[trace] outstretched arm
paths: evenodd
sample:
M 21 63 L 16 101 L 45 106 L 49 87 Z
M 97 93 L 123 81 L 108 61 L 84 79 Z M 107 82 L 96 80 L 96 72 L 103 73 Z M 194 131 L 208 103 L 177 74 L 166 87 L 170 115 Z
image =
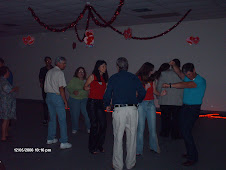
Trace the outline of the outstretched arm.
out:
M 163 84 L 163 86 L 161 87 L 166 88 L 177 88 L 181 89 L 186 88 L 196 88 L 197 86 L 197 84 L 195 82 L 191 81 L 189 82 L 182 82 L 170 84 L 165 84 L 167 83 Z

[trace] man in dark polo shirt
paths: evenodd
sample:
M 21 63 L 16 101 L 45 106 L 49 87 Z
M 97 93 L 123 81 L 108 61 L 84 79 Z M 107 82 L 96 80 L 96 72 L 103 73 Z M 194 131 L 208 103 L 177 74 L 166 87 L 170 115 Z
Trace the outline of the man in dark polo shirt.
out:
M 109 80 L 108 84 L 107 89 L 104 96 L 104 103 L 108 112 L 110 109 L 110 103 L 112 98 L 112 103 L 114 107 L 114 111 L 112 115 L 113 119 L 113 132 L 114 136 L 113 159 L 113 168 L 119 170 L 123 170 L 123 152 L 122 143 L 123 139 L 124 131 L 126 131 L 127 143 L 127 149 L 126 166 L 128 170 L 134 167 L 136 162 L 136 139 L 137 133 L 138 115 L 137 106 L 138 102 L 142 102 L 145 96 L 146 92 L 140 81 L 137 76 L 131 73 L 127 72 L 128 68 L 128 62 L 126 58 L 122 57 L 117 59 L 116 66 L 117 64 L 118 73 L 114 74 Z
M 180 88 L 184 89 L 183 98 L 183 104 L 180 112 L 179 121 L 181 132 L 184 139 L 185 144 L 187 153 L 182 156 L 188 159 L 188 160 L 181 165 L 187 166 L 191 166 L 198 161 L 198 153 L 192 134 L 192 129 L 194 125 L 196 120 L 199 118 L 200 110 L 206 87 L 206 80 L 198 74 L 196 72 L 193 64 L 191 63 L 187 63 L 183 65 L 182 70 L 182 71 L 176 66 L 175 62 L 171 61 L 169 65 L 172 65 L 174 70 L 183 81 L 184 82 L 163 84 L 164 89 L 165 88 Z
M 44 60 L 46 65 L 47 66 L 45 66 L 40 69 L 39 76 L 40 88 L 41 86 L 43 101 L 43 109 L 44 117 L 43 124 L 46 125 L 48 124 L 48 109 L 45 99 L 46 101 L 46 93 L 44 91 L 44 84 L 46 75 L 49 70 L 53 68 L 52 63 L 52 61 L 50 57 L 46 56 Z

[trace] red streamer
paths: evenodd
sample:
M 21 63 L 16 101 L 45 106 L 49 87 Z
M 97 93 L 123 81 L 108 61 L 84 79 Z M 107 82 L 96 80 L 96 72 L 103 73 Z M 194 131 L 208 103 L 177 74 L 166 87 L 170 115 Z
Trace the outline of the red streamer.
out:
M 81 20 L 84 15 L 84 14 L 87 9 L 89 10 L 88 17 L 87 19 L 85 31 L 88 30 L 89 26 L 90 18 L 90 8 L 89 7 L 91 6 L 87 5 L 86 6 L 83 12 L 84 12 L 84 13 L 81 13 L 79 18 L 81 18 L 78 20 Z M 83 38 L 81 39 L 78 34 L 77 25 L 77 23 L 75 27 L 75 32 L 77 37 L 80 42 L 83 42 L 85 37 L 85 33 L 83 34 Z
M 30 10 L 32 15 L 37 22 L 46 29 L 51 31 L 54 32 L 64 32 L 69 29 L 73 27 L 74 27 L 77 38 L 80 42 L 83 42 L 84 41 L 85 33 L 83 34 L 83 38 L 80 38 L 78 34 L 77 26 L 78 22 L 82 19 L 87 9 L 89 10 L 86 24 L 85 32 L 88 30 L 89 26 L 90 19 L 91 17 L 95 24 L 101 27 L 109 27 L 114 31 L 124 36 L 124 33 L 120 31 L 111 25 L 116 19 L 119 14 L 120 14 L 122 6 L 124 5 L 124 0 L 120 0 L 120 2 L 113 16 L 110 20 L 111 21 L 106 21 L 91 5 L 87 4 L 85 6 L 83 10 L 77 18 L 76 20 L 71 23 L 67 26 L 61 29 L 53 28 L 46 24 L 42 22 L 39 18 L 35 13 L 33 9 L 29 7 L 28 10 Z M 178 26 L 186 17 L 191 11 L 191 9 L 187 11 L 187 12 L 177 23 L 170 28 L 164 32 L 160 34 L 154 36 L 148 37 L 137 37 L 133 36 L 131 37 L 132 39 L 141 40 L 148 40 L 156 38 L 164 35 L 168 33 Z M 94 16 L 93 11 L 96 15 L 103 23 L 99 22 L 101 21 L 96 20 L 98 19 Z
M 136 37 L 132 36 L 131 38 L 133 39 L 140 40 L 148 40 L 156 38 L 164 35 L 168 33 L 178 26 L 186 17 L 191 11 L 191 10 L 192 9 L 188 10 L 186 14 L 173 26 L 166 31 L 160 34 L 150 37 Z M 107 23 L 99 14 L 95 12 L 95 13 L 105 24 L 105 25 L 100 23 L 94 16 L 92 13 L 91 16 L 94 22 L 98 25 L 104 27 L 108 26 L 109 27 L 116 32 L 122 35 L 124 35 L 123 33 L 112 26 L 111 25 L 107 25 Z M 92 9 L 94 8 L 92 7 L 91 7 Z
M 219 116 L 219 114 L 208 114 L 204 115 L 200 115 L 198 116 L 204 118 L 205 117 L 211 119 L 226 119 L 226 117 L 224 116 Z M 109 111 L 105 110 L 105 112 L 111 112 L 111 113 L 114 111 Z M 161 112 L 157 112 L 155 113 L 161 115 Z

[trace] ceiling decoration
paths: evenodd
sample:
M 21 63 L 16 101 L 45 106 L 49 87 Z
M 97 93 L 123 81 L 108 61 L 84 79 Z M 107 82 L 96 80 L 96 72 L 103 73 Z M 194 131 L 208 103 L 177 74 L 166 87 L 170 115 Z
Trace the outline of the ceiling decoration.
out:
M 115 0 L 50 0 L 15 0 L 11 1 L 7 0 L 0 0 L 0 37 L 6 36 L 23 35 L 31 35 L 37 33 L 44 33 L 49 31 L 44 29 L 37 24 L 31 16 L 30 11 L 26 10 L 30 6 L 35 11 L 44 23 L 48 23 L 50 27 L 56 27 L 57 29 L 68 26 L 68 24 L 75 20 L 75 16 L 79 16 L 80 12 L 83 10 L 84 6 L 88 1 L 95 9 L 107 21 L 111 20 L 119 1 Z M 189 21 L 211 19 L 226 18 L 226 4 L 225 0 L 125 0 L 124 2 L 123 9 L 112 25 L 117 28 L 123 26 L 129 27 L 133 25 L 138 25 L 170 22 L 175 23 L 186 13 L 188 9 L 192 9 L 192 11 L 183 21 Z M 87 22 L 83 20 L 79 23 L 78 30 L 84 30 Z M 95 29 L 99 27 L 94 23 L 90 21 L 90 28 Z M 159 32 L 163 32 L 165 30 L 159 30 Z
M 46 29 L 53 32 L 64 32 L 69 29 L 73 27 L 74 27 L 77 37 L 80 42 L 83 42 L 85 37 L 85 32 L 89 29 L 90 19 L 91 18 L 94 22 L 94 23 L 100 27 L 109 27 L 114 31 L 122 35 L 127 39 L 128 39 L 126 35 L 125 34 L 125 30 L 124 33 L 112 26 L 113 23 L 116 19 L 119 14 L 120 14 L 122 6 L 124 5 L 124 0 L 120 0 L 118 7 L 115 12 L 112 18 L 108 21 L 107 21 L 97 12 L 93 6 L 88 3 L 86 4 L 83 10 L 80 14 L 75 21 L 72 22 L 67 26 L 63 28 L 59 29 L 50 27 L 50 26 L 42 22 L 38 16 L 35 13 L 33 9 L 29 7 L 28 10 L 30 10 L 32 14 L 32 15 L 37 22 Z M 166 31 L 157 35 L 149 37 L 138 37 L 132 36 L 132 32 L 130 38 L 138 40 L 148 40 L 160 37 L 168 33 L 178 26 L 190 12 L 192 10 L 190 9 L 178 22 Z M 77 25 L 79 21 L 83 18 L 87 10 L 88 10 L 88 15 L 86 21 L 86 26 L 85 30 L 83 34 L 83 38 L 80 38 L 78 34 Z M 98 20 L 101 20 L 104 23 L 102 23 Z M 94 15 L 94 14 L 97 16 L 96 18 Z

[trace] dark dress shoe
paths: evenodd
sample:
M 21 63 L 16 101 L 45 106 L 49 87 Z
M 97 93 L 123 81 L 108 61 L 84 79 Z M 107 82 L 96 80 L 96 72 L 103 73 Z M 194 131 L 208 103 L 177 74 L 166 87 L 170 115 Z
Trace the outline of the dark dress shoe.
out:
M 165 132 L 160 132 L 159 136 L 160 135 L 162 137 L 169 137 L 169 133 Z
M 90 153 L 94 155 L 98 154 L 98 152 L 96 151 L 90 151 Z
M 43 125 L 46 126 L 48 125 L 48 120 L 43 120 Z
M 182 154 L 181 157 L 184 158 L 188 158 L 188 156 L 185 152 L 185 154 Z
M 181 139 L 183 138 L 179 135 L 171 135 L 171 138 L 174 140 Z
M 188 160 L 185 162 L 181 164 L 184 166 L 191 166 L 195 164 L 197 162 L 192 160 Z
M 157 154 L 161 153 L 159 152 L 161 151 L 157 151 L 157 152 L 154 150 L 150 149 L 150 152 Z
M 102 153 L 104 153 L 106 151 L 102 148 L 104 147 L 99 147 L 98 150 Z

